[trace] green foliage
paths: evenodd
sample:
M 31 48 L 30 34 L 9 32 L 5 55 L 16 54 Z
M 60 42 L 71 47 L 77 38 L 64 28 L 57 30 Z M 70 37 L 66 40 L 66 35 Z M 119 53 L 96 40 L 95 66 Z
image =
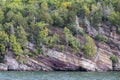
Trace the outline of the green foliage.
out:
M 61 51 L 64 51 L 64 45 L 61 45 L 60 48 Z
M 48 33 L 53 30 L 48 30 L 50 29 L 54 26 L 61 27 L 59 28 L 64 28 L 64 35 L 61 35 L 60 35 L 60 39 L 61 41 L 61 36 L 64 37 L 65 34 L 66 45 L 71 47 L 73 50 L 78 51 L 80 50 L 80 40 L 75 37 L 76 33 L 79 33 L 75 26 L 76 16 L 78 16 L 79 21 L 79 25 L 84 28 L 84 19 L 86 18 L 90 21 L 90 25 L 95 28 L 99 26 L 99 24 L 105 24 L 109 23 L 114 26 L 117 27 L 117 32 L 120 33 L 120 27 L 119 29 L 120 23 L 119 24 L 120 18 L 120 0 L 100 0 L 101 6 L 97 1 L 99 0 L 1 0 L 0 5 L 0 48 L 1 54 L 4 54 L 10 48 L 15 54 L 16 55 L 25 55 L 24 48 L 25 50 L 27 46 L 26 43 L 29 42 L 33 43 L 35 46 L 35 54 L 37 55 L 42 52 L 43 45 L 53 48 L 57 44 L 64 45 L 65 47 L 65 44 L 61 44 L 59 40 L 59 38 L 58 33 L 62 34 L 62 32 L 57 32 L 58 34 L 57 34 L 51 35 Z M 83 49 L 86 55 L 90 56 L 95 54 L 95 44 L 93 40 L 93 39 L 88 36 L 85 39 L 86 43 Z M 107 40 L 106 36 L 101 35 L 97 35 L 96 38 L 101 42 L 106 42 Z M 102 19 L 105 17 L 106 18 L 106 22 Z M 84 36 L 84 33 L 81 33 L 82 36 Z M 63 46 L 61 46 L 62 51 L 63 50 Z M 67 28 L 64 26 L 68 26 Z
M 0 60 L 1 62 L 4 58 L 4 56 L 6 52 L 7 48 L 6 48 L 9 41 L 8 35 L 3 31 L 1 31 L 0 34 Z
M 91 23 L 93 27 L 94 25 L 95 29 L 98 25 L 99 24 L 102 22 L 102 18 L 103 14 L 101 10 L 102 9 L 97 9 L 99 10 L 93 11 L 93 15 L 91 17 Z
M 75 38 L 71 38 L 70 43 L 71 47 L 77 50 L 79 50 L 80 46 L 79 39 Z
M 119 15 L 120 17 L 120 13 L 118 12 L 113 11 L 113 13 L 112 11 L 109 17 L 110 22 L 114 25 L 116 26 L 120 25 L 119 22 L 120 20 Z
M 7 3 L 6 7 L 11 10 L 15 12 L 22 10 L 23 7 L 19 4 L 21 4 L 21 0 L 16 0 L 18 1 L 9 1 L 11 2 L 7 1 L 5 2 Z M 14 6 L 13 7 L 13 5 L 14 5 Z
M 67 45 L 69 45 L 73 48 L 77 50 L 79 50 L 80 46 L 80 43 L 78 39 L 74 37 L 70 31 L 67 27 L 64 28 L 64 32 L 65 36 Z
M 101 34 L 98 34 L 96 37 L 96 39 L 100 42 L 107 42 L 108 40 L 109 39 L 105 36 Z
M 58 43 L 59 39 L 59 35 L 55 34 L 53 36 L 49 36 L 46 40 L 46 44 L 48 47 L 52 48 Z
M 5 46 L 2 44 L 0 44 L 0 62 L 2 62 L 4 58 L 5 52 Z
M 113 54 L 110 58 L 111 62 L 112 60 L 113 65 L 117 63 L 117 57 L 114 55 Z
M 13 20 L 16 22 L 14 23 L 18 25 L 15 26 L 19 25 L 17 26 L 21 25 L 25 27 L 26 25 L 25 19 L 24 18 L 21 12 L 17 12 L 17 14 L 15 14 Z
M 22 51 L 20 43 L 17 42 L 16 37 L 17 36 L 11 35 L 10 38 L 10 44 L 13 51 L 16 56 L 18 56 L 22 54 Z
M 8 41 L 9 41 L 8 35 L 3 31 L 1 31 L 0 34 L 0 44 L 4 44 L 6 46 Z
M 0 7 L 0 22 L 1 24 L 4 18 L 4 13 L 2 9 Z
M 118 26 L 117 31 L 120 35 L 120 27 L 119 28 Z
M 9 21 L 9 22 L 13 21 L 15 22 L 15 26 L 19 26 L 22 25 L 24 27 L 29 26 L 29 23 L 34 22 L 34 25 L 37 22 L 43 21 L 44 22 L 52 25 L 53 24 L 59 27 L 65 27 L 66 25 L 75 23 L 75 16 L 77 15 L 82 19 L 86 17 L 88 18 L 86 19 L 90 19 L 91 22 L 94 27 L 98 26 L 96 25 L 102 22 L 102 18 L 103 16 L 108 17 L 109 21 L 114 25 L 120 25 L 119 22 L 120 18 L 120 6 L 119 8 L 120 1 L 118 0 L 113 0 L 107 1 L 109 0 L 100 1 L 101 2 L 101 6 L 100 7 L 97 3 L 98 1 L 96 0 L 69 0 L 71 1 L 65 0 L 58 0 L 60 1 L 52 0 L 33 0 L 35 1 L 29 0 L 20 0 L 14 1 L 16 0 L 10 1 L 6 0 L 8 1 L 1 1 L 0 7 L 1 5 L 0 12 L 0 21 L 4 22 L 5 21 Z M 106 15 L 106 13 L 104 13 L 105 8 L 107 8 L 107 6 L 110 10 L 109 15 Z
M 0 44 L 0 55 L 4 55 L 4 53 L 3 53 L 5 50 L 5 46 L 2 44 Z
M 12 11 L 8 11 L 6 15 L 7 19 L 7 21 L 12 21 L 14 19 L 15 13 Z
M 84 31 L 80 31 L 79 33 L 82 37 L 83 35 L 84 37 L 85 33 Z
M 86 57 L 90 58 L 94 56 L 96 53 L 96 46 L 93 39 L 89 36 L 87 35 L 85 35 L 84 39 L 85 37 L 85 44 L 83 48 L 84 53 L 86 56 Z
M 27 41 L 26 32 L 25 32 L 23 27 L 21 26 L 17 26 L 16 33 L 17 38 L 17 42 L 19 42 L 23 48 L 24 46 L 25 48 Z
M 66 26 L 64 29 L 64 32 L 67 44 L 69 43 L 69 39 L 72 35 L 70 31 Z
M 42 46 L 45 42 L 46 44 L 46 40 L 48 36 L 49 31 L 48 33 L 48 28 L 44 26 L 46 26 L 46 24 L 42 22 L 40 22 L 36 24 L 37 26 L 38 31 L 37 29 L 38 33 L 37 31 L 36 42 L 36 46 L 39 53 L 42 53 Z
M 62 27 L 64 26 L 64 20 L 63 19 L 55 9 L 53 12 L 52 10 L 52 17 L 54 22 L 52 23 L 57 26 Z
M 77 30 L 76 26 L 71 23 L 72 24 L 69 24 L 67 25 L 69 30 L 71 31 L 74 36 L 76 34 L 79 33 L 79 30 Z
M 38 37 L 39 41 L 44 42 L 46 39 L 48 35 L 48 28 L 46 28 L 44 29 L 40 31 L 39 30 Z
M 88 6 L 87 5 L 83 5 L 83 9 L 85 13 L 85 16 L 89 16 L 90 12 L 90 10 Z
M 50 14 L 49 15 L 48 8 L 48 3 L 44 1 L 42 2 L 40 8 L 41 6 L 40 17 L 41 21 L 43 21 L 47 23 L 52 24 L 53 22 L 53 21 Z

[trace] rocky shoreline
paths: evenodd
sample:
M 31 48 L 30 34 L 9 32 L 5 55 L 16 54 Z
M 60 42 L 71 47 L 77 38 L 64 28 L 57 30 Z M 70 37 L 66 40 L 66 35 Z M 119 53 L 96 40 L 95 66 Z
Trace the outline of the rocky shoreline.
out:
M 64 54 L 64 53 L 53 50 L 47 50 L 46 53 L 47 53 L 46 56 L 41 55 L 36 58 L 31 58 L 27 56 L 23 57 L 27 60 L 26 63 L 21 64 L 15 59 L 13 55 L 6 55 L 5 57 L 5 61 L 4 63 L 0 63 L 0 70 L 5 71 L 42 71 L 40 70 L 47 71 L 98 71 L 102 72 L 106 71 L 119 71 L 120 69 L 119 67 L 115 67 L 114 70 L 113 69 L 111 60 L 109 60 L 109 55 L 105 55 L 101 54 L 97 55 L 98 58 L 95 61 L 76 56 L 69 53 Z M 105 51 L 102 51 L 101 48 L 98 52 L 102 53 Z

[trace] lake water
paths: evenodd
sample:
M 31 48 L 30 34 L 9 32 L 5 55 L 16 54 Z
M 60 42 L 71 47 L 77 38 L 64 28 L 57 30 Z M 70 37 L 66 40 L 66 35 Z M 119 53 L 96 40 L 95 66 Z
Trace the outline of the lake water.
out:
M 63 72 L 61 71 L 49 72 L 37 71 L 39 72 L 25 71 L 22 72 L 18 71 L 0 71 L 0 80 L 120 80 L 120 72 Z

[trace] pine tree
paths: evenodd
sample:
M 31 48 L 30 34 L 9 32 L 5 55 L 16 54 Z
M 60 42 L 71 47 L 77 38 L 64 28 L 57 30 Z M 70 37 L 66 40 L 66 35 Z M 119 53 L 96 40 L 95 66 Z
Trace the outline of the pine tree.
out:
M 96 46 L 93 39 L 89 36 L 87 35 L 85 35 L 85 44 L 83 48 L 84 54 L 85 54 L 87 58 L 89 58 L 93 57 L 96 53 Z
M 20 43 L 18 43 L 15 35 L 11 35 L 10 38 L 10 45 L 13 51 L 16 56 L 20 56 L 22 53 L 22 51 Z
M 26 32 L 25 32 L 23 27 L 21 26 L 17 26 L 16 33 L 17 42 L 19 42 L 20 43 L 22 47 L 26 47 L 27 41 L 27 39 L 26 34 L 27 36 Z

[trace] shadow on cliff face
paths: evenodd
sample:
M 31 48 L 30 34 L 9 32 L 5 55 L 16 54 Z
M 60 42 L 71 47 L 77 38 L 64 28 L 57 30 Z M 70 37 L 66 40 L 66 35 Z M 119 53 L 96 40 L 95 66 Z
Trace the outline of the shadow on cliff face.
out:
M 80 67 L 79 66 L 79 71 L 83 71 L 87 72 L 88 70 L 84 68 Z
M 54 68 L 55 71 L 78 71 L 87 72 L 88 70 L 84 68 L 80 67 L 76 68 L 77 69 L 73 68 L 61 69 L 62 70 Z
M 82 67 L 78 66 L 75 65 L 70 63 L 59 60 L 59 59 L 48 56 L 47 57 L 39 56 L 40 57 L 36 58 L 38 61 L 43 63 L 47 66 L 51 67 L 54 71 L 88 71 L 88 70 Z

